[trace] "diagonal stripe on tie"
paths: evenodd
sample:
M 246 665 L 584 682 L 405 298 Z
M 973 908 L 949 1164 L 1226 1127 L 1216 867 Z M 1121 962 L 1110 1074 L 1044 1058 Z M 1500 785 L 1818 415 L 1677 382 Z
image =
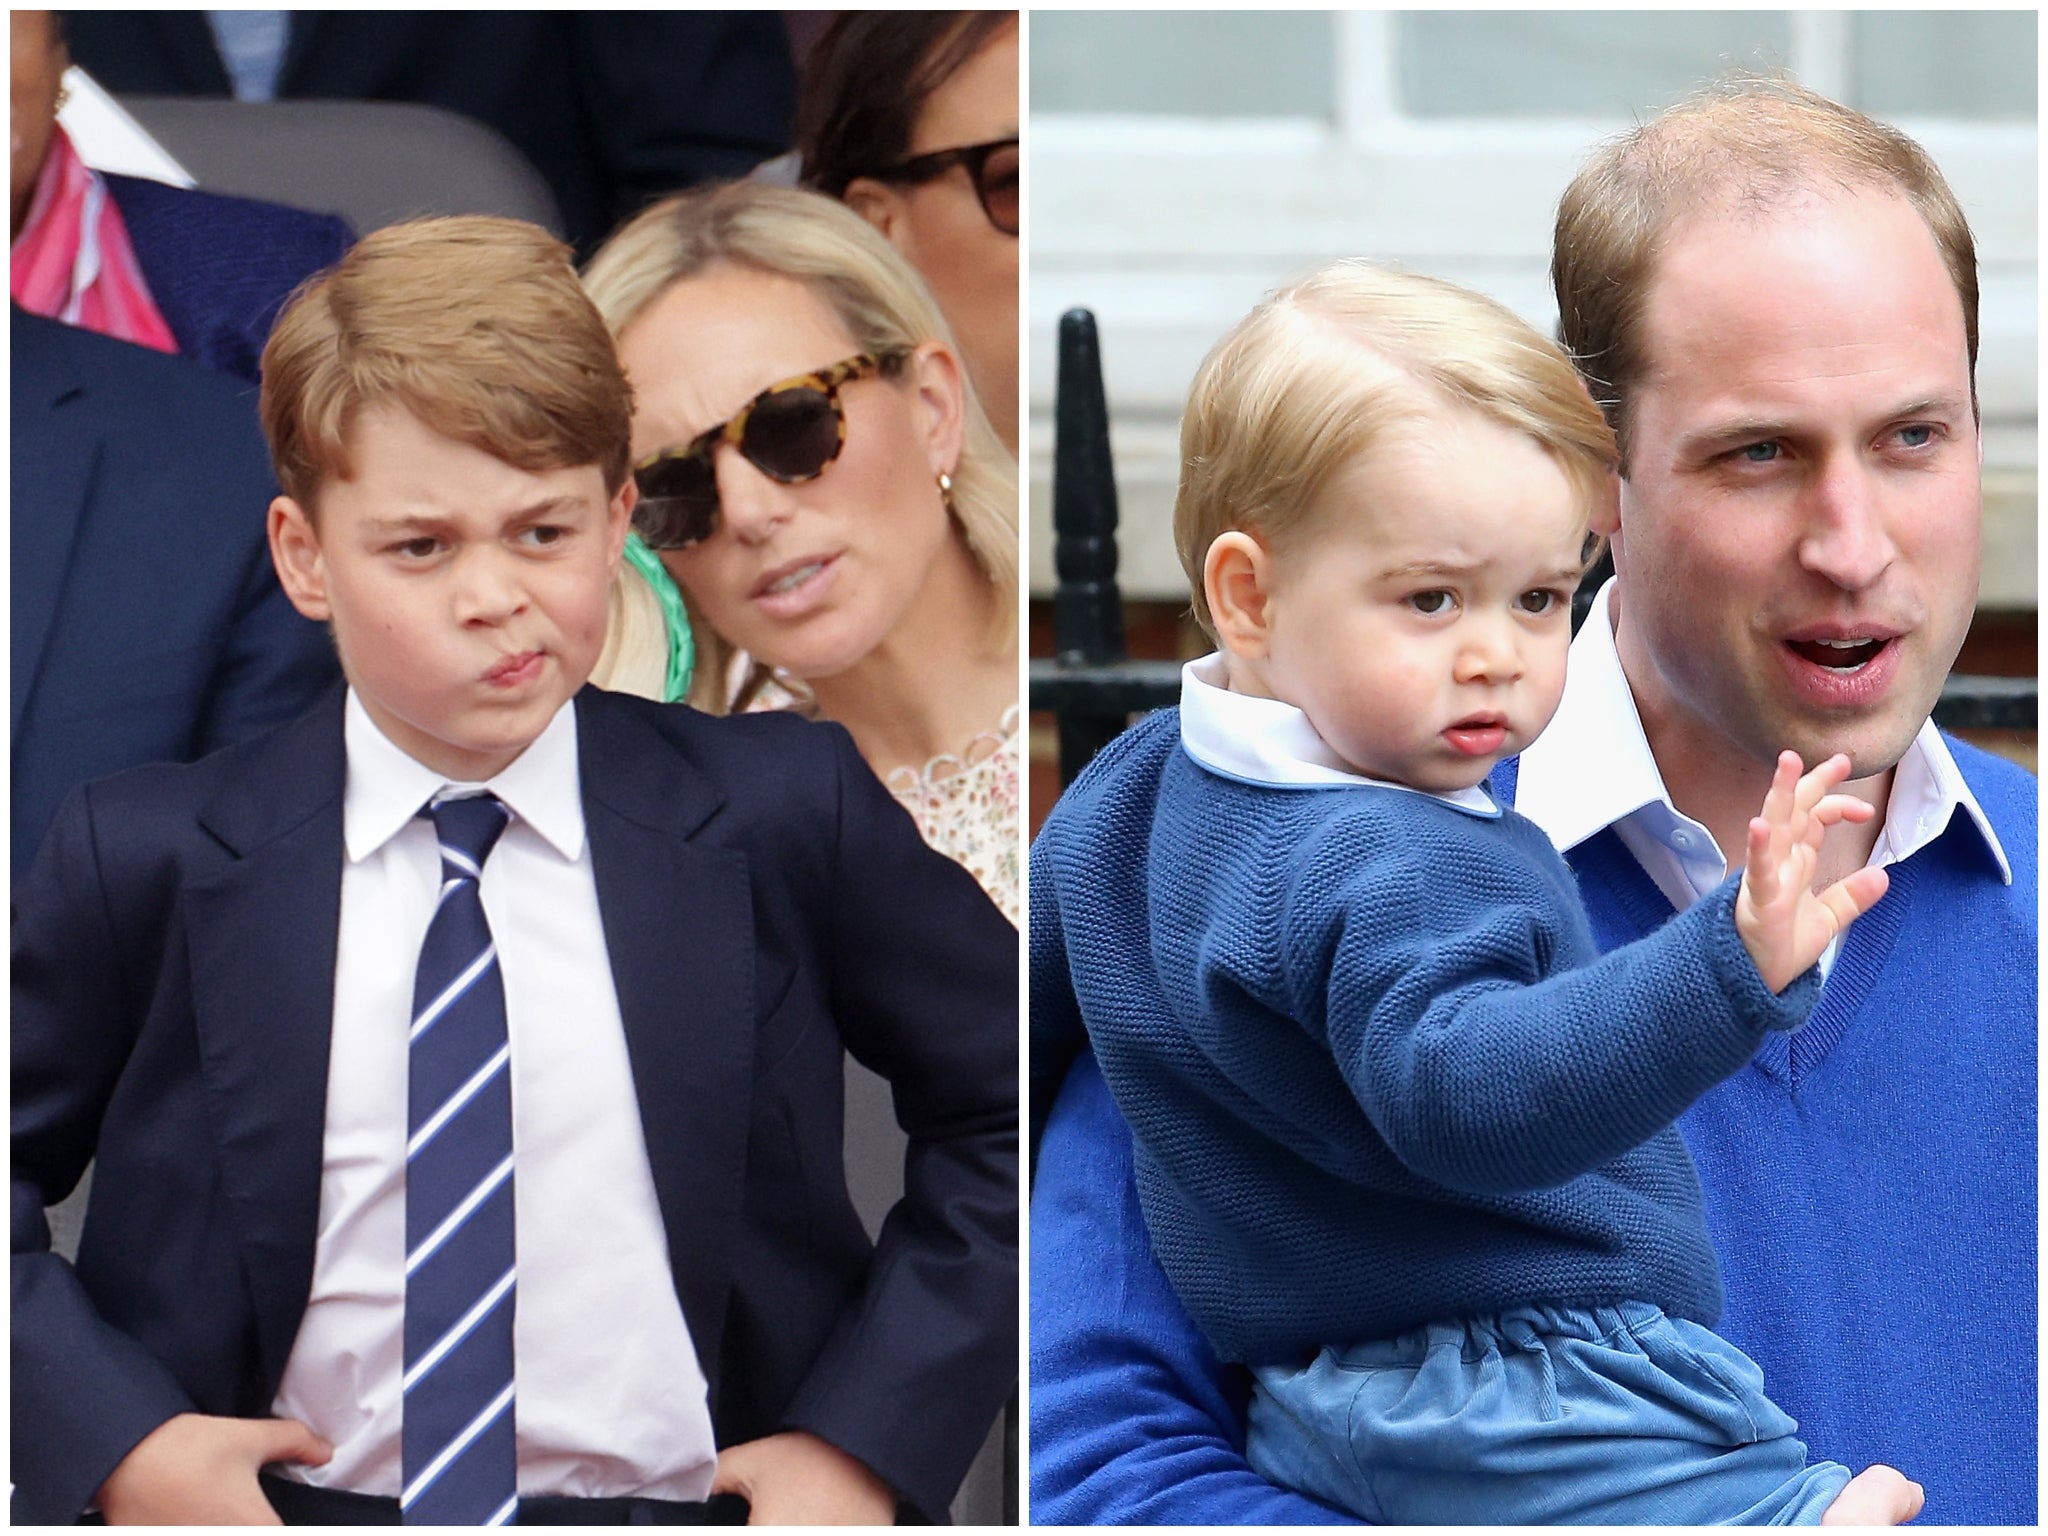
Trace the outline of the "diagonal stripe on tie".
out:
M 413 1365 L 405 1372 L 401 1392 L 408 1393 L 434 1369 L 448 1353 L 457 1347 L 511 1290 L 516 1271 L 508 1269 L 498 1283 L 488 1292 Z
M 416 1503 L 434 1484 L 492 1424 L 512 1407 L 515 1388 L 509 1381 L 503 1388 L 454 1439 L 448 1442 L 405 1487 L 401 1497 L 401 1509 L 405 1510 Z M 487 1515 L 472 1523 L 481 1523 Z
M 509 1065 L 510 1049 L 509 1040 L 496 1054 L 473 1074 L 469 1080 L 456 1090 L 412 1136 L 407 1146 L 407 1158 L 411 1159 L 424 1149 L 438 1131 L 470 1102 L 498 1073 Z
M 418 1014 L 411 1028 L 410 1039 L 416 1040 L 435 1024 L 449 1008 L 462 999 L 496 962 L 495 946 L 487 946 L 434 998 L 427 1008 Z
M 419 954 L 409 1041 L 409 1082 L 401 1511 L 406 1524 L 484 1524 L 517 1522 L 513 1333 L 517 1299 L 510 1057 L 502 976 L 480 890 L 483 869 L 510 816 L 500 801 L 485 796 L 438 800 L 429 809 L 440 845 L 442 887 Z
M 415 1247 L 408 1251 L 406 1271 L 409 1277 L 463 1227 L 470 1217 L 501 1185 L 510 1181 L 513 1170 L 513 1159 L 509 1153 L 476 1188 L 430 1233 Z

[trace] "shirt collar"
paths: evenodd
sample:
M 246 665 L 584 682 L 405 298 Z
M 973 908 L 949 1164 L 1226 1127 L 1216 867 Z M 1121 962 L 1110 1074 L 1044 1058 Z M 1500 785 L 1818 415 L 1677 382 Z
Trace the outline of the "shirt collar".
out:
M 345 848 L 350 862 L 361 862 L 390 841 L 441 789 L 488 790 L 506 804 L 516 820 L 531 826 L 562 858 L 573 862 L 582 856 L 584 830 L 573 707 L 560 708 L 540 736 L 500 773 L 481 785 L 448 780 L 405 753 L 372 720 L 354 688 L 348 689 L 344 728 L 348 767 L 343 811 Z
M 1924 723 L 1910 748 L 1897 765 L 1879 844 L 1880 852 L 1889 854 L 1873 861 L 1887 863 L 1903 861 L 1936 839 L 1947 827 L 1958 808 L 1975 824 L 2000 870 L 2003 884 L 2012 885 L 2011 866 L 1993 826 L 1969 787 L 1938 728 L 1930 720 Z
M 1214 653 L 1183 666 L 1180 717 L 1182 747 L 1203 767 L 1222 776 L 1271 787 L 1310 788 L 1373 786 L 1422 795 L 1484 817 L 1498 816 L 1498 808 L 1485 790 L 1477 788 L 1439 794 L 1357 774 L 1323 741 L 1303 712 L 1285 702 L 1229 691 L 1223 655 Z
M 1600 590 L 1571 648 L 1564 694 L 1551 726 L 1520 755 L 1515 808 L 1540 826 L 1560 850 L 1567 850 L 1649 806 L 1660 807 L 1670 818 L 1691 825 L 1673 805 L 1655 761 L 1618 656 L 1610 617 L 1611 578 Z M 2012 878 L 2009 862 L 1990 822 L 1968 786 L 1937 726 L 1927 720 L 1896 767 L 1881 836 L 1871 862 L 1881 865 L 1905 860 L 1939 836 L 1959 808 L 1977 826 L 2009 886 Z
M 1616 649 L 1609 613 L 1610 580 L 1600 591 L 1570 648 L 1564 692 L 1550 726 L 1520 754 L 1515 795 L 1516 811 L 1538 823 L 1558 849 L 1566 851 L 1647 806 L 1660 804 L 1676 813 L 1649 745 Z

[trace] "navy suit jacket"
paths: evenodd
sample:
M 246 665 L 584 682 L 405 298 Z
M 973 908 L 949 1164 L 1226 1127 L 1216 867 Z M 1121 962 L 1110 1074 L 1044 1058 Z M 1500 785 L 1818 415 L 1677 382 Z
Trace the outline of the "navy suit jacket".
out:
M 720 1445 L 799 1427 L 846 1449 L 884 1477 L 914 1511 L 939 1519 L 1014 1380 L 1016 1357 L 1017 935 L 961 868 L 929 849 L 838 728 L 771 714 L 723 719 L 586 688 L 575 701 L 583 802 L 601 912 L 676 1288 L 706 1376 Z M 175 1412 L 266 1416 L 307 1303 L 314 1261 L 343 846 L 343 696 L 339 689 L 301 720 L 194 765 L 149 767 L 86 787 L 69 801 L 17 903 L 14 932 L 12 1369 L 14 1521 L 71 1521 L 129 1448 Z M 889 1079 L 909 1142 L 904 1193 L 872 1248 L 847 1194 L 841 1162 L 843 1050 Z M 42 1207 L 69 1192 L 96 1151 L 98 1168 L 75 1269 L 49 1252 Z
M 80 782 L 150 761 L 191 759 L 302 713 L 339 675 L 325 632 L 293 611 L 275 579 L 265 539 L 265 510 L 275 490 L 249 387 L 191 362 L 16 311 L 11 315 L 11 481 L 12 875 L 24 871 L 65 793 Z
M 108 190 L 122 217 L 151 296 L 173 334 L 181 354 L 253 383 L 258 379 L 261 355 L 270 331 L 290 294 L 306 279 L 339 261 L 353 243 L 353 232 L 341 218 L 254 200 L 177 187 L 142 178 L 107 174 Z

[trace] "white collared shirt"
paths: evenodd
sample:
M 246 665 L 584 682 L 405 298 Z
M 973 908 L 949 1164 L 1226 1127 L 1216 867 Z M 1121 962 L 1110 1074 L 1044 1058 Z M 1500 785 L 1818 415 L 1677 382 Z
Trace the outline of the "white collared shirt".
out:
M 1299 708 L 1278 700 L 1229 691 L 1225 661 L 1221 653 L 1213 653 L 1183 666 L 1180 723 L 1183 748 L 1203 767 L 1222 776 L 1277 788 L 1374 787 L 1427 796 L 1480 816 L 1497 817 L 1500 809 L 1482 787 L 1438 794 L 1356 773 L 1329 747 Z
M 1571 649 L 1563 698 L 1550 727 L 1520 756 L 1515 808 L 1540 826 L 1563 853 L 1610 826 L 1677 911 L 1682 911 L 1726 879 L 1730 866 L 1709 831 L 1673 806 L 1651 751 L 1616 648 L 1610 614 L 1612 579 L 1600 591 Z M 2011 868 L 1991 824 L 1965 782 L 1935 724 L 1926 721 L 1896 768 L 1881 830 L 1868 863 L 1877 868 L 1904 860 L 1939 836 L 1959 808 L 1977 824 L 2009 885 Z M 1831 966 L 1839 940 L 1820 961 L 1824 972 Z
M 517 1284 L 514 1328 L 518 1481 L 521 1494 L 706 1498 L 716 1457 L 706 1387 L 672 1279 L 613 982 L 583 819 L 573 705 L 564 707 L 538 739 L 487 786 L 514 814 L 485 865 L 479 893 L 499 952 L 512 1054 Z M 290 1469 L 309 1483 L 390 1497 L 400 1493 L 408 1041 L 416 963 L 441 880 L 433 825 L 416 813 L 449 782 L 405 754 L 378 730 L 352 689 L 346 707 L 345 843 L 317 1246 L 311 1295 L 272 1412 L 302 1420 L 336 1447 L 326 1467 Z

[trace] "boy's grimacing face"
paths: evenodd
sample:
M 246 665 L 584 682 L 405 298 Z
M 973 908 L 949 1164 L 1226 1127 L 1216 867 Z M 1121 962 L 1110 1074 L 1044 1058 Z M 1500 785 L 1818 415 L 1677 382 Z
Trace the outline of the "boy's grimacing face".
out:
M 1550 721 L 1561 697 L 1570 632 L 1569 613 L 1587 527 L 1585 499 L 1536 440 L 1466 410 L 1445 409 L 1364 454 L 1333 478 L 1305 519 L 1273 548 L 1262 675 L 1270 694 L 1302 709 L 1325 742 L 1362 774 L 1438 793 L 1477 785 L 1501 758 L 1524 750 Z
M 400 409 L 381 407 L 364 411 L 350 437 L 354 477 L 322 485 L 316 522 L 291 498 L 278 497 L 270 513 L 271 548 L 284 589 L 301 614 L 331 624 L 344 672 L 380 730 L 417 761 L 453 780 L 485 781 L 518 758 L 587 679 L 606 640 L 609 585 L 621 555 L 632 503 L 631 483 L 609 499 L 597 466 L 526 471 L 434 432 Z

